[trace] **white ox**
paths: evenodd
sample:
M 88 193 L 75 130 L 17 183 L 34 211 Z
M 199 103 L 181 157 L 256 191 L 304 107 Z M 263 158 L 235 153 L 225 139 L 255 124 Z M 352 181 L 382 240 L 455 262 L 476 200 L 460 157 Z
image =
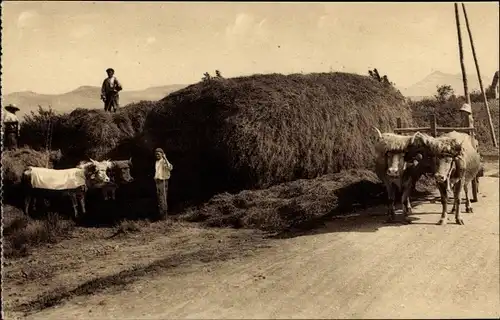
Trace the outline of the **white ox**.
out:
M 92 161 L 76 168 L 57 170 L 38 167 L 29 167 L 23 172 L 22 181 L 25 193 L 25 199 L 24 212 L 28 216 L 33 199 L 34 200 L 39 196 L 48 196 L 49 194 L 60 193 L 70 196 L 73 205 L 74 213 L 74 217 L 78 218 L 78 201 L 80 202 L 82 213 L 85 214 L 85 194 L 88 188 L 97 185 L 109 182 L 109 178 L 106 172 L 107 168 L 106 163 L 102 163 L 91 159 Z

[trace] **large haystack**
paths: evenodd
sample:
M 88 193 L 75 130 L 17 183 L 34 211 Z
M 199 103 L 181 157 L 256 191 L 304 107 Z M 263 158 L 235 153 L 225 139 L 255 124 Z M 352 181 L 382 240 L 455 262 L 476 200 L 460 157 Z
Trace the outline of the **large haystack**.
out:
M 411 123 L 411 116 L 402 96 L 392 88 L 365 76 L 343 73 L 304 74 L 287 75 L 276 74 L 258 75 L 228 79 L 213 79 L 209 82 L 202 82 L 170 94 L 156 105 L 146 119 L 144 144 L 151 150 L 156 147 L 163 147 L 174 166 L 171 181 L 170 197 L 174 201 L 201 199 L 219 192 L 268 187 L 273 184 L 304 178 L 311 178 L 345 169 L 372 167 L 374 162 L 374 141 L 376 133 L 371 127 L 376 126 L 384 131 L 396 126 L 396 117 L 401 117 L 406 123 Z

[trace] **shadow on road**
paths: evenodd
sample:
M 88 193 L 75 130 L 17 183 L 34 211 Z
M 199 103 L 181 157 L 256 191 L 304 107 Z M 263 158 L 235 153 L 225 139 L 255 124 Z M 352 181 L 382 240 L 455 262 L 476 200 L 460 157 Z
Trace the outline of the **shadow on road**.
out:
M 254 234 L 238 237 L 230 237 L 222 241 L 208 243 L 208 241 L 191 250 L 183 251 L 175 251 L 166 252 L 164 257 L 147 264 L 137 264 L 113 274 L 97 277 L 79 284 L 78 286 L 74 287 L 63 285 L 41 294 L 34 299 L 18 305 L 13 308 L 17 311 L 23 312 L 27 315 L 43 310 L 47 308 L 57 306 L 76 297 L 92 295 L 101 292 L 113 293 L 125 290 L 128 286 L 141 279 L 147 277 L 152 277 L 170 272 L 173 274 L 179 274 L 192 272 L 196 270 L 187 267 L 197 264 L 200 265 L 217 261 L 225 261 L 234 257 L 248 254 L 261 248 L 269 248 L 270 246 L 263 241 L 262 235 Z
M 270 236 L 269 238 L 276 239 L 286 239 L 309 235 L 314 235 L 338 232 L 375 232 L 384 227 L 395 227 L 409 225 L 403 222 L 403 218 L 400 205 L 396 205 L 396 221 L 388 223 L 387 206 L 380 205 L 347 215 L 333 215 L 322 217 L 309 223 L 299 229 L 288 230 L 279 234 Z M 425 203 L 429 203 L 436 199 L 432 195 L 412 201 L 412 208 L 416 208 Z M 412 225 L 432 225 L 436 223 L 423 222 L 419 222 L 420 219 L 413 214 L 408 217 Z M 437 218 L 440 212 L 440 203 L 436 201 L 436 212 L 429 212 L 419 213 L 416 215 L 427 214 L 434 214 Z

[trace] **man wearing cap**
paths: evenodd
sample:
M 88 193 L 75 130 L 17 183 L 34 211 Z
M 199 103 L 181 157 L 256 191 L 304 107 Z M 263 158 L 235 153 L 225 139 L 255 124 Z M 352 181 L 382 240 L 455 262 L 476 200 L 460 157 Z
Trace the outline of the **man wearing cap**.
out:
M 164 152 L 162 148 L 155 148 L 155 156 L 156 160 L 155 167 L 155 174 L 154 179 L 156 184 L 158 205 L 160 216 L 163 220 L 166 216 L 168 211 L 167 197 L 168 189 L 168 181 L 170 177 L 173 166 L 167 159 Z
M 108 76 L 104 81 L 102 85 L 101 94 L 101 99 L 104 103 L 104 107 L 105 111 L 110 111 L 116 112 L 116 110 L 119 106 L 119 93 L 122 89 L 121 83 L 118 80 L 114 75 L 114 70 L 111 68 L 107 68 L 106 72 Z
M 4 148 L 8 150 L 12 149 L 17 148 L 17 141 L 19 136 L 20 130 L 18 117 L 14 114 L 21 109 L 19 109 L 13 104 L 9 104 L 3 108 L 2 113 L 2 136 L 4 143 Z

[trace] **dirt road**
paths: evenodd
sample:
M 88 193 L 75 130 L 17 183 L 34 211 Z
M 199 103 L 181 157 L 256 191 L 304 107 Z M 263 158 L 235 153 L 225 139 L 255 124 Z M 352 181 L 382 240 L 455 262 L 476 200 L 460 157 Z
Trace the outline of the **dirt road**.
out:
M 60 306 L 31 315 L 28 319 L 156 319 L 179 318 L 462 318 L 500 317 L 499 236 L 499 178 L 489 176 L 481 179 L 480 202 L 473 204 L 474 214 L 464 213 L 465 226 L 456 225 L 452 216 L 447 227 L 434 224 L 439 220 L 440 204 L 423 203 L 414 209 L 415 222 L 411 225 L 388 225 L 383 223 L 384 217 L 362 215 L 358 217 L 339 219 L 329 222 L 326 227 L 306 235 L 271 240 L 271 247 L 252 257 L 242 257 L 228 261 L 202 265 L 190 272 L 140 280 L 118 294 L 98 294 L 88 297 L 78 297 Z M 369 213 L 380 213 L 385 208 L 377 208 Z

